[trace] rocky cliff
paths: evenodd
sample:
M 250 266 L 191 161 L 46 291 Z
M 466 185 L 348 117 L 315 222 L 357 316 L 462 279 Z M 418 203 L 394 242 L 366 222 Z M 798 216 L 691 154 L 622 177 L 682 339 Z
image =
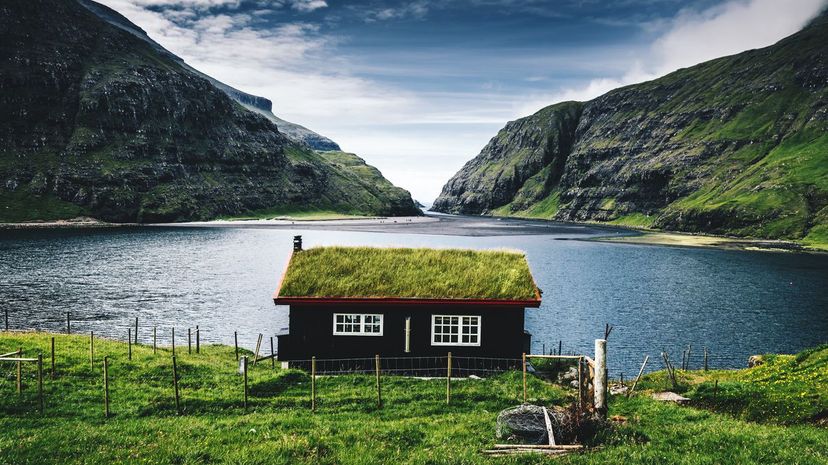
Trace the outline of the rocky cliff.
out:
M 181 58 L 165 49 L 151 38 L 144 30 L 133 23 L 116 11 L 106 6 L 90 0 L 78 0 L 80 4 L 102 19 L 141 40 L 146 42 L 160 54 L 176 62 L 186 69 L 207 80 L 245 107 L 261 114 L 276 124 L 279 131 L 292 141 L 307 145 L 310 149 L 326 151 L 330 150 L 339 151 L 340 147 L 333 141 L 300 125 L 276 117 L 273 113 L 273 104 L 269 99 L 247 93 L 226 84 L 191 67 Z
M 277 209 L 282 211 L 323 209 L 360 214 L 419 214 L 408 192 L 390 185 L 378 172 L 355 157 L 348 163 L 334 163 L 326 156 L 284 136 L 269 119 L 244 107 L 221 88 L 148 42 L 102 18 L 74 0 L 6 0 L 0 6 L 0 221 L 19 221 L 88 215 L 109 221 L 138 222 L 196 220 Z
M 490 143 L 446 184 L 432 209 L 452 213 L 512 215 L 575 221 L 598 221 L 661 229 L 776 238 L 803 239 L 807 243 L 828 243 L 828 17 L 824 13 L 801 31 L 772 46 L 710 61 L 652 81 L 617 89 L 586 103 L 568 102 L 547 107 L 533 115 L 507 124 Z

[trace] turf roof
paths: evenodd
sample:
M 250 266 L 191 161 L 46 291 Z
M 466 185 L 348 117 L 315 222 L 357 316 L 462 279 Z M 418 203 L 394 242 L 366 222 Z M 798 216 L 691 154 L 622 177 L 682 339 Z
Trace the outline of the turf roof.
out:
M 539 300 L 538 292 L 524 254 L 513 251 L 410 248 L 316 247 L 293 254 L 278 292 L 278 298 L 365 298 L 511 300 Z

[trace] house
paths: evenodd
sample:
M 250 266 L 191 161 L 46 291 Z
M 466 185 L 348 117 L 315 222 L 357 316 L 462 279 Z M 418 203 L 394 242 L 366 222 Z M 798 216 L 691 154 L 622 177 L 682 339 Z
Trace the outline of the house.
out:
M 445 356 L 449 352 L 461 357 L 518 358 L 528 350 L 531 336 L 524 331 L 524 309 L 540 307 L 541 299 L 524 254 L 520 252 L 496 250 L 348 247 L 318 247 L 302 250 L 301 237 L 297 236 L 292 255 L 274 297 L 275 305 L 290 305 L 288 334 L 278 335 L 278 358 L 283 361 L 316 359 L 344 359 L 364 357 L 428 357 Z

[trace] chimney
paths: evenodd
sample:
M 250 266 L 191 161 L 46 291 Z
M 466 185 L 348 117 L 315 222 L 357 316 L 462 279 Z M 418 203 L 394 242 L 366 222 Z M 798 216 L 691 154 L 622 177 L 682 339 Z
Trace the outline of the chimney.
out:
M 300 235 L 296 235 L 293 239 L 293 251 L 296 252 L 302 251 L 302 236 Z

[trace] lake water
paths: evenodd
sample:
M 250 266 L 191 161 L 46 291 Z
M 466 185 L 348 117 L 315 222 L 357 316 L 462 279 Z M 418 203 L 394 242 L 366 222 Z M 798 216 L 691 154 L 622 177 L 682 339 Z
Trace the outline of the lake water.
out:
M 287 308 L 273 306 L 272 295 L 289 255 L 294 234 L 303 234 L 305 245 L 362 245 L 497 248 L 504 247 L 525 250 L 539 287 L 544 291 L 542 308 L 527 310 L 527 330 L 533 334 L 533 351 L 548 350 L 562 341 L 565 352 L 592 353 L 594 339 L 603 336 L 605 322 L 615 326 L 609 340 L 610 376 L 633 376 L 645 354 L 650 354 L 653 368 L 660 368 L 659 352 L 666 350 L 677 360 L 689 343 L 693 345 L 692 366 L 701 366 L 701 347 L 708 346 L 714 367 L 743 367 L 751 354 L 770 352 L 793 352 L 828 341 L 828 255 L 815 255 L 633 245 L 577 240 L 603 232 L 588 228 L 556 225 L 544 231 L 541 223 L 510 222 L 511 228 L 490 234 L 503 223 L 475 218 L 464 236 L 453 230 L 411 228 L 419 234 L 358 231 L 233 228 L 142 228 L 99 230 L 0 231 L 0 301 L 10 314 L 10 327 L 65 331 L 66 311 L 71 312 L 73 332 L 89 332 L 125 340 L 128 326 L 139 316 L 141 342 L 151 342 L 152 325 L 158 325 L 159 341 L 168 344 L 170 328 L 175 325 L 179 344 L 186 343 L 186 328 L 200 325 L 203 341 L 232 344 L 234 329 L 245 347 L 253 348 L 258 332 L 270 337 L 288 325 Z

